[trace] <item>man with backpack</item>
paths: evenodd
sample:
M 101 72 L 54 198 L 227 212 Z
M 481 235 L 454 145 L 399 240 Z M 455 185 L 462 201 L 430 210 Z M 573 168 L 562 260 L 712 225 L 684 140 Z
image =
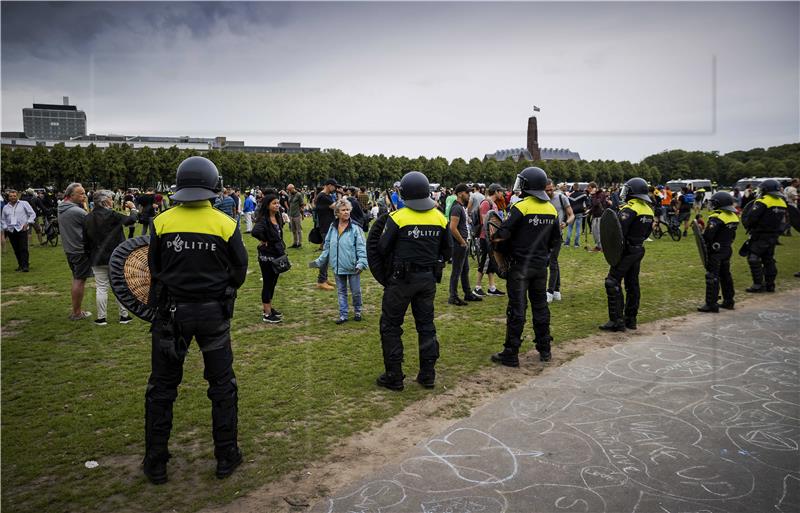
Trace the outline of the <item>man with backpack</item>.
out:
M 678 223 L 683 222 L 683 236 L 686 237 L 688 232 L 688 225 L 690 221 L 693 205 L 695 201 L 694 193 L 687 187 L 683 187 L 681 196 L 678 199 Z
M 497 271 L 496 264 L 490 253 L 485 231 L 484 226 L 486 216 L 490 210 L 498 211 L 496 202 L 501 198 L 505 190 L 501 185 L 494 183 L 487 188 L 487 195 L 479 205 L 476 210 L 477 215 L 473 216 L 474 221 L 475 232 L 479 237 L 479 259 L 477 279 L 473 294 L 480 296 L 490 295 L 491 296 L 504 296 L 505 293 L 496 288 L 495 281 L 495 275 Z M 482 281 L 484 274 L 488 275 L 489 288 L 485 293 L 482 288 Z

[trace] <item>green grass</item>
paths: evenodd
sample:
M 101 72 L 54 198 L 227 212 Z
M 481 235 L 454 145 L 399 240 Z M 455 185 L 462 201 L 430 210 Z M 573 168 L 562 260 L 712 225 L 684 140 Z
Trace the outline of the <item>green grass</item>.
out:
M 189 352 L 175 412 L 169 485 L 158 487 L 147 484 L 138 467 L 143 454 L 143 397 L 149 370 L 150 347 L 148 325 L 138 320 L 126 326 L 112 323 L 105 327 L 68 320 L 70 274 L 61 248 L 31 247 L 31 273 L 13 273 L 16 264 L 10 246 L 2 260 L 2 509 L 17 512 L 65 511 L 166 510 L 194 511 L 204 506 L 229 502 L 246 492 L 324 457 L 342 438 L 385 421 L 415 401 L 457 385 L 459 380 L 490 364 L 487 356 L 500 348 L 504 334 L 506 299 L 493 297 L 461 309 L 447 305 L 448 268 L 435 300 L 441 350 L 436 391 L 425 391 L 411 382 L 402 394 L 377 389 L 373 381 L 382 368 L 378 326 L 381 289 L 368 273 L 362 277 L 365 322 L 334 326 L 337 311 L 336 294 L 314 289 L 316 272 L 305 265 L 317 255 L 310 244 L 289 253 L 295 267 L 279 280 L 274 304 L 286 315 L 283 325 L 264 325 L 260 319 L 260 276 L 255 257 L 255 240 L 246 235 L 252 271 L 240 293 L 233 325 L 234 365 L 240 386 L 240 440 L 247 462 L 228 481 L 215 480 L 209 403 L 202 374 L 202 360 L 194 344 Z M 703 299 L 704 275 L 691 238 L 676 243 L 666 238 L 648 244 L 642 268 L 641 323 L 691 312 Z M 601 255 L 571 248 L 561 250 L 563 302 L 552 304 L 552 329 L 556 343 L 593 334 L 607 316 L 603 280 L 608 269 Z M 780 291 L 800 284 L 792 274 L 800 269 L 800 238 L 795 234 L 777 248 Z M 409 313 L 406 323 L 406 373 L 413 376 L 417 367 L 417 341 Z M 734 255 L 732 272 L 740 298 L 750 281 L 745 260 Z M 91 279 L 83 307 L 96 313 Z M 453 419 L 468 414 L 467 408 L 443 413 Z M 531 329 L 527 325 L 525 349 L 531 349 Z M 86 460 L 98 460 L 99 468 L 86 469 Z M 109 305 L 109 319 L 117 317 L 116 305 Z M 737 249 L 745 235 L 740 231 Z

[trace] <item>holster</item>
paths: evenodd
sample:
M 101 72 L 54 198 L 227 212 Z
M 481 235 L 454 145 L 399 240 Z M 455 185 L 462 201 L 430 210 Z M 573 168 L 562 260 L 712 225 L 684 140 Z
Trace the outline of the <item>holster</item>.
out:
M 188 345 L 185 339 L 180 332 L 179 325 L 176 321 L 175 314 L 177 307 L 176 303 L 172 297 L 166 293 L 161 293 L 158 298 L 158 306 L 155 321 L 151 330 L 155 329 L 158 335 L 157 339 L 160 350 L 172 358 L 180 361 L 184 358 L 188 351 Z
M 392 279 L 399 281 L 405 281 L 407 275 L 408 275 L 410 267 L 408 263 L 393 263 Z
M 223 312 L 223 316 L 227 319 L 231 319 L 234 315 L 234 311 L 235 301 L 237 297 L 237 290 L 234 288 L 229 286 L 226 289 L 224 297 L 222 303 Z

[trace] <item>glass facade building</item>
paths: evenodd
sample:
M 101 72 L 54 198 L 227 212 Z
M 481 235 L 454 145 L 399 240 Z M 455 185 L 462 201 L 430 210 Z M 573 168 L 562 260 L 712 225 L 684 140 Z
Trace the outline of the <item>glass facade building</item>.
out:
M 28 138 L 53 140 L 68 140 L 74 137 L 85 136 L 87 131 L 86 120 L 86 115 L 84 111 L 78 110 L 76 106 L 69 105 L 33 104 L 32 108 L 23 108 L 23 131 Z

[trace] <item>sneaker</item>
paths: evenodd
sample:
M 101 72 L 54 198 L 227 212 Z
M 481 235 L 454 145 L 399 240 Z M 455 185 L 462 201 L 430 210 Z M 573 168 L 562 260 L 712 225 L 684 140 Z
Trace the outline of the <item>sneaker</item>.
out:
M 362 321 L 362 314 L 360 313 L 355 313 L 354 317 L 354 321 L 358 322 Z
M 233 446 L 224 451 L 224 452 L 221 456 L 217 456 L 216 477 L 219 479 L 224 479 L 230 476 L 234 471 L 242 462 L 243 460 L 241 452 L 237 446 Z
M 95 325 L 102 326 L 104 326 L 108 324 L 106 318 L 99 318 L 93 321 Z
M 262 321 L 265 322 L 274 324 L 276 323 L 280 323 L 282 319 L 276 316 L 271 312 L 269 315 L 265 314 L 262 315 Z
M 279 311 L 274 308 L 271 309 L 271 314 L 280 319 L 284 318 L 282 312 Z
M 482 301 L 482 298 L 472 293 L 466 294 L 464 300 L 468 302 L 475 302 Z
M 560 291 L 554 291 L 553 294 L 553 300 L 556 301 L 561 301 L 562 299 L 562 297 Z
M 347 322 L 348 319 L 343 317 L 341 317 L 335 321 L 335 324 L 340 325 L 346 322 Z
M 553 297 L 554 297 L 552 293 L 548 292 L 546 292 L 547 303 L 551 303 L 553 301 Z
M 120 316 L 119 321 L 120 324 L 127 324 L 133 321 L 133 318 L 129 316 Z
M 82 311 L 79 316 L 75 316 L 71 314 L 68 316 L 69 320 L 77 321 L 85 319 L 91 316 L 93 314 L 89 311 Z
M 477 287 L 477 286 L 473 289 L 472 293 L 478 296 L 485 296 L 486 294 L 481 287 Z
M 452 297 L 448 299 L 448 304 L 458 306 L 464 306 L 468 304 L 463 300 L 458 297 Z
M 489 289 L 487 292 L 488 295 L 493 296 L 505 296 L 505 293 L 502 291 L 496 288 L 494 289 Z

